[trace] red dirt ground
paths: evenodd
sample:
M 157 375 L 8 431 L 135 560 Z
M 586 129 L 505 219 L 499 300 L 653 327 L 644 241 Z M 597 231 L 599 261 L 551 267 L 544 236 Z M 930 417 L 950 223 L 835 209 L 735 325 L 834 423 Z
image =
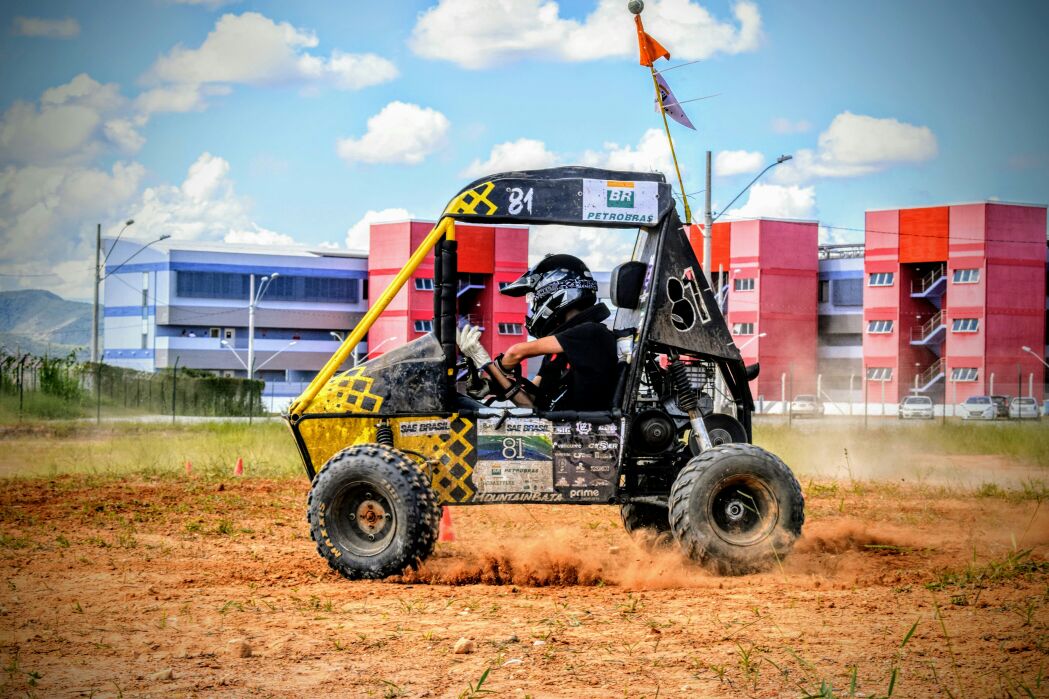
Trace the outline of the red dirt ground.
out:
M 855 671 L 855 696 L 886 695 L 895 668 L 894 697 L 1049 696 L 1049 509 L 1033 501 L 947 497 L 935 491 L 826 483 L 809 487 L 805 533 L 792 556 L 770 574 L 735 578 L 712 577 L 682 561 L 675 552 L 648 553 L 625 535 L 613 507 L 493 506 L 453 510 L 457 542 L 441 545 L 432 561 L 400 581 L 348 582 L 331 572 L 312 546 L 304 519 L 305 480 L 153 481 L 64 477 L 52 480 L 6 481 L 0 496 L 0 693 L 9 696 L 467 696 L 487 668 L 489 696 L 588 697 L 804 696 L 832 684 L 836 696 L 848 696 Z M 460 637 L 474 641 L 473 653 L 452 653 Z

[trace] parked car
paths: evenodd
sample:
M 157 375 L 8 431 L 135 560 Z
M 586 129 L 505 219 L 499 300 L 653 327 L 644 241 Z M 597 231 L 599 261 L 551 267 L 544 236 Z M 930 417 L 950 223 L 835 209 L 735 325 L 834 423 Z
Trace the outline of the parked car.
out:
M 997 408 L 995 404 L 989 396 L 972 396 L 959 406 L 959 415 L 965 420 L 994 420 L 997 415 Z
M 1012 399 L 1009 404 L 1008 415 L 1010 419 L 1039 419 L 1039 407 L 1036 400 L 1032 397 L 1018 397 Z
M 921 396 L 916 395 L 906 397 L 899 406 L 898 415 L 899 419 L 933 419 L 934 415 L 933 408 L 933 401 L 927 396 Z
M 990 398 L 996 407 L 996 418 L 1001 419 L 1009 419 L 1009 396 L 1003 395 L 991 395 Z
M 814 395 L 808 394 L 801 394 L 796 396 L 791 403 L 790 408 L 792 415 L 799 417 L 807 416 L 812 417 L 822 416 L 824 413 L 824 406 Z

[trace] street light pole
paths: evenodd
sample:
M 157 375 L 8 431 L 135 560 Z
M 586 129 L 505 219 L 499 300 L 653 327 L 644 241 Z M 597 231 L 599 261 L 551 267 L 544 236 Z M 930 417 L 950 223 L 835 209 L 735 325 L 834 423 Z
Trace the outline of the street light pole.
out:
M 708 284 L 712 286 L 711 274 L 712 264 L 712 246 L 713 220 L 711 199 L 712 161 L 712 153 L 708 150 L 706 153 L 706 178 L 705 201 L 704 230 L 703 251 L 704 257 L 702 267 L 706 275 Z
M 103 278 L 102 271 L 103 261 L 101 257 L 101 223 L 96 223 L 96 249 L 92 323 L 91 354 L 91 363 L 99 362 L 100 300 L 100 285 Z M 134 219 L 128 219 L 115 240 L 114 245 L 128 227 L 134 224 Z M 104 258 L 108 260 L 109 254 Z
M 745 193 L 767 172 L 774 167 L 788 161 L 793 159 L 793 155 L 781 155 L 772 163 L 763 170 L 729 202 L 729 204 L 722 208 L 722 211 L 712 218 L 712 222 L 719 218 Z
M 92 363 L 98 363 L 99 308 L 99 292 L 101 281 L 101 224 L 98 222 L 96 230 L 96 252 L 94 270 L 94 290 L 92 320 L 92 326 L 91 349 L 90 355 Z
M 254 362 L 255 352 L 254 347 L 255 325 L 255 313 L 257 305 L 273 280 L 281 275 L 275 272 L 267 276 L 262 277 L 257 295 L 255 292 L 255 277 L 254 273 L 249 275 L 249 298 L 248 347 L 247 378 L 252 381 L 255 368 Z
M 1033 356 L 1046 367 L 1049 368 L 1049 363 L 1048 363 L 1028 346 L 1022 346 L 1021 350 Z

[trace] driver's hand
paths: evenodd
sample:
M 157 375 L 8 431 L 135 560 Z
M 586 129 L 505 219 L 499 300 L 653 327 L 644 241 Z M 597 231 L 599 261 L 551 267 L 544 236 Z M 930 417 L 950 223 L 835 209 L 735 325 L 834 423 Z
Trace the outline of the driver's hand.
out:
M 481 344 L 480 339 L 482 333 L 481 329 L 468 324 L 456 331 L 456 341 L 459 349 L 462 355 L 472 360 L 475 365 L 479 368 L 491 363 L 491 357 Z

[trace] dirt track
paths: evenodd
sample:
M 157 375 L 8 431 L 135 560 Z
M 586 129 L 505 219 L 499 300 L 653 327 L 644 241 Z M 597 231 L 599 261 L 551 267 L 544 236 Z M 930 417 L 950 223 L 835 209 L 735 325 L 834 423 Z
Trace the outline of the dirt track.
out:
M 683 564 L 675 553 L 647 554 L 623 533 L 616 509 L 561 506 L 456 508 L 457 543 L 441 545 L 436 557 L 408 580 L 352 584 L 335 576 L 315 553 L 303 519 L 306 481 L 97 481 L 68 477 L 50 481 L 6 482 L 0 497 L 0 605 L 1 694 L 49 696 L 161 695 L 282 697 L 345 696 L 458 696 L 492 667 L 484 687 L 499 696 L 801 696 L 832 683 L 837 696 L 847 696 L 854 667 L 857 696 L 885 695 L 893 667 L 898 671 L 894 696 L 1028 696 L 1049 696 L 1049 565 L 1049 509 L 1029 500 L 957 499 L 890 487 L 809 486 L 806 535 L 781 569 L 759 576 L 717 579 Z M 476 642 L 473 654 L 453 654 L 453 644 L 463 636 Z M 1032 557 L 1006 562 L 1014 538 Z M 964 571 L 976 555 L 970 576 L 952 581 L 943 571 Z M 917 620 L 913 636 L 901 650 L 901 643 Z

